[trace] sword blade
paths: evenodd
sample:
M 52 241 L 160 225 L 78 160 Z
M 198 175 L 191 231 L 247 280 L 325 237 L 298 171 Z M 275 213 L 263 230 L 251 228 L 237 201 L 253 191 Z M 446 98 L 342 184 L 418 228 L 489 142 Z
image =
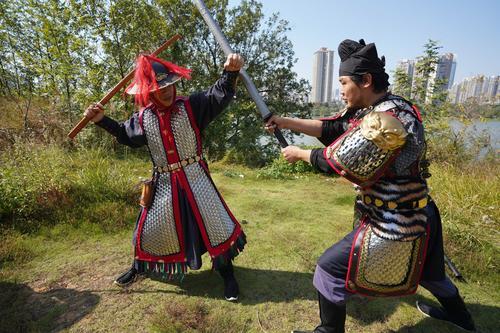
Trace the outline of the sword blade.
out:
M 230 46 L 228 40 L 222 32 L 220 27 L 210 14 L 206 6 L 202 0 L 192 0 L 218 43 L 221 47 L 226 56 L 234 52 Z M 244 69 L 240 69 L 240 76 L 253 101 L 254 101 L 264 121 L 267 121 L 272 115 L 251 79 Z M 289 145 L 278 128 L 273 132 L 283 148 Z

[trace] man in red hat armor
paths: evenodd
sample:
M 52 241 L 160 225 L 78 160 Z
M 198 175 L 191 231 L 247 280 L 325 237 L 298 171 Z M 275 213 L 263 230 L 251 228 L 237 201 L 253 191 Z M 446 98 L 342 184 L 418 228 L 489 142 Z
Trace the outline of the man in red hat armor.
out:
M 104 115 L 102 105 L 91 104 L 85 112 L 85 116 L 117 138 L 119 143 L 132 147 L 147 146 L 153 163 L 153 176 L 143 191 L 143 196 L 149 196 L 149 200 L 141 200 L 141 207 L 133 238 L 135 256 L 132 267 L 115 280 L 115 284 L 124 287 L 130 285 L 140 275 L 162 280 L 178 277 L 182 279 L 188 268 L 196 270 L 201 267 L 201 255 L 208 251 L 211 257 L 214 269 L 218 271 L 224 280 L 224 295 L 227 300 L 234 301 L 238 298 L 239 288 L 233 272 L 232 260 L 244 247 L 246 240 L 240 225 L 227 206 L 212 180 L 202 153 L 201 133 L 215 117 L 223 111 L 234 96 L 236 80 L 245 60 L 238 54 L 230 54 L 224 65 L 224 70 L 218 81 L 206 91 L 192 94 L 188 97 L 176 96 L 175 83 L 183 78 L 190 79 L 190 70 L 153 56 L 140 55 L 137 59 L 134 81 L 125 91 L 134 97 L 140 109 L 127 121 L 120 123 Z

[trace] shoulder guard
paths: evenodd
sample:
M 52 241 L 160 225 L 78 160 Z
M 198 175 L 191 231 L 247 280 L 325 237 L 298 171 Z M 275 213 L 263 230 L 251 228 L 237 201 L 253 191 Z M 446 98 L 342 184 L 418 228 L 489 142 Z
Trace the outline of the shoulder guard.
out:
M 400 120 L 392 112 L 377 111 L 382 109 L 375 108 L 358 122 L 349 130 L 324 150 L 324 157 L 333 169 L 338 173 L 361 187 L 367 187 L 378 179 L 385 171 L 389 165 L 399 153 L 401 147 L 405 144 L 407 133 Z
M 415 105 L 403 98 L 399 96 L 394 95 L 390 95 L 388 100 L 380 104 L 375 107 L 377 109 L 379 108 L 384 111 L 387 111 L 394 108 L 396 112 L 406 112 L 410 114 L 414 117 L 420 122 L 423 122 L 421 114 L 419 110 Z

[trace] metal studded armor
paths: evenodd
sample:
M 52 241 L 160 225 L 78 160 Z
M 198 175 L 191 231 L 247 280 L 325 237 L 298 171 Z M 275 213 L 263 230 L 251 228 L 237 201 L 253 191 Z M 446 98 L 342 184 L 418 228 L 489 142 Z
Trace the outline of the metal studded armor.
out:
M 202 144 L 199 130 L 196 126 L 188 98 L 178 98 L 174 111 L 161 113 L 152 108 L 147 108 L 141 111 L 139 121 L 144 132 L 154 167 L 153 179 L 154 189 L 150 206 L 142 208 L 137 227 L 135 247 L 136 260 L 146 262 L 146 268 L 161 274 L 170 274 L 183 273 L 186 269 L 186 246 L 184 240 L 179 193 L 185 193 L 205 246 L 214 262 L 233 257 L 244 244 L 244 235 L 239 224 L 230 211 L 213 183 L 202 155 Z
M 359 193 L 355 208 L 359 215 L 356 234 L 351 249 L 346 284 L 346 288 L 351 291 L 373 296 L 392 296 L 412 293 L 416 291 L 424 262 L 428 238 L 427 217 L 424 209 L 427 204 L 428 193 L 427 184 L 422 176 L 421 159 L 426 149 L 420 115 L 417 109 L 406 101 L 394 95 L 388 95 L 383 101 L 370 108 L 362 110 L 349 120 L 349 128 L 329 146 L 325 148 L 323 154 L 329 165 L 338 173 L 356 184 Z

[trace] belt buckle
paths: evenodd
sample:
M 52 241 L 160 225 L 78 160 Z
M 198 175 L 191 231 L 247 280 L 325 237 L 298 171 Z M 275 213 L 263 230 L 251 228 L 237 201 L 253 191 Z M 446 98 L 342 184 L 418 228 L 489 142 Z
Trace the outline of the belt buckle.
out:
M 170 171 L 174 171 L 180 168 L 179 162 L 175 162 L 177 163 L 173 163 L 169 165 L 169 167 Z

